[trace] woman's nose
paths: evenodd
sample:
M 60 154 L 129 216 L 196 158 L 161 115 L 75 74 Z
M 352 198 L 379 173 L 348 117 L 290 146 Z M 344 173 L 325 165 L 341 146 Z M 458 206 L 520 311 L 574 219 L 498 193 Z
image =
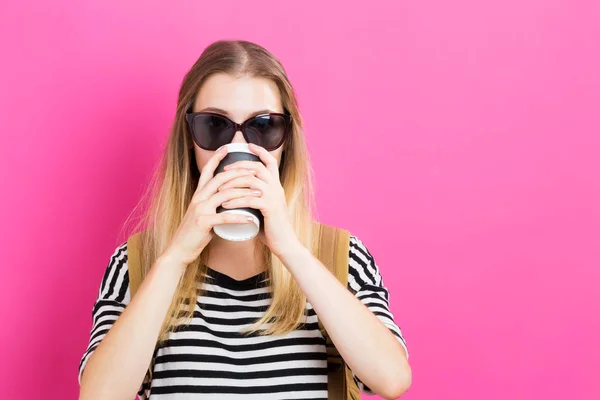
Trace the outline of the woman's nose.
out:
M 241 131 L 237 131 L 234 136 L 231 142 L 232 143 L 247 143 Z

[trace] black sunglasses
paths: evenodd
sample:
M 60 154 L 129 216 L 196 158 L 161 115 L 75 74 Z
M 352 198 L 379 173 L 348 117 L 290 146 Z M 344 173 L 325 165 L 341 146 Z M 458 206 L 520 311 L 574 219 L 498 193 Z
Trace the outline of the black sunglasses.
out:
M 239 124 L 225 116 L 214 112 L 192 112 L 191 104 L 186 113 L 186 119 L 195 143 L 203 149 L 213 151 L 224 145 L 231 143 L 236 132 L 241 131 L 247 143 L 251 143 L 262 147 L 269 151 L 275 150 L 283 144 L 291 129 L 292 117 L 287 113 L 272 113 L 256 115 Z

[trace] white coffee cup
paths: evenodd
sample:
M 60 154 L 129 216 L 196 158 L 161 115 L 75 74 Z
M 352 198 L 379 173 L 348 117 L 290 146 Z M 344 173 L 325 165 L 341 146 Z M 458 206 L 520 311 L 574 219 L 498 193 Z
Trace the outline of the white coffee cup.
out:
M 263 219 L 262 213 L 258 210 L 250 208 L 246 208 L 226 209 L 220 206 L 217 209 L 217 213 L 226 212 L 246 216 L 252 218 L 252 221 L 248 223 L 242 223 L 215 225 L 213 228 L 215 234 L 224 239 L 232 241 L 242 241 L 252 239 L 259 233 L 261 226 L 261 222 Z M 241 160 L 246 160 L 262 162 L 258 156 L 250 151 L 247 143 L 231 143 L 224 146 L 228 148 L 228 153 L 223 159 L 215 170 L 215 175 L 224 171 L 225 166 Z

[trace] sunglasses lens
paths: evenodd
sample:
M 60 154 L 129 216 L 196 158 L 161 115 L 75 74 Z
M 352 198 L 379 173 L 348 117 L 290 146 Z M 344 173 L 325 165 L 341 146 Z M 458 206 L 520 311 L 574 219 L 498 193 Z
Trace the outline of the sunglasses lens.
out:
M 249 121 L 246 126 L 246 134 L 249 142 L 258 145 L 267 149 L 273 150 L 282 144 L 287 128 L 287 122 L 285 118 L 279 115 L 261 115 L 263 116 L 258 116 Z
M 231 122 L 226 119 L 216 115 L 206 114 L 199 114 L 194 117 L 192 127 L 194 138 L 197 144 L 201 147 L 208 150 L 215 150 L 224 145 L 230 143 L 235 133 Z

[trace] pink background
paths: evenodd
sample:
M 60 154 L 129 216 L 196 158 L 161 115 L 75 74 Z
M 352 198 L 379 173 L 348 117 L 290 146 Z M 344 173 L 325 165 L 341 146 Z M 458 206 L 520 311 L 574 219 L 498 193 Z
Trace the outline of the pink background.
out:
M 206 45 L 220 38 L 241 38 L 261 43 L 281 59 L 297 91 L 317 179 L 317 196 L 321 220 L 350 229 L 366 243 L 377 260 L 392 294 L 392 308 L 408 340 L 415 379 L 406 399 L 600 399 L 600 156 L 600 28 L 599 1 L 552 0 L 368 2 L 369 7 L 349 7 L 347 1 L 311 2 L 186 2 L 13 1 L 0 5 L 0 128 L 0 170 L 4 188 L 0 208 L 2 224 L 0 399 L 71 399 L 77 396 L 77 366 L 88 340 L 92 306 L 108 257 L 119 243 L 118 229 L 139 196 L 167 136 L 181 79 Z

